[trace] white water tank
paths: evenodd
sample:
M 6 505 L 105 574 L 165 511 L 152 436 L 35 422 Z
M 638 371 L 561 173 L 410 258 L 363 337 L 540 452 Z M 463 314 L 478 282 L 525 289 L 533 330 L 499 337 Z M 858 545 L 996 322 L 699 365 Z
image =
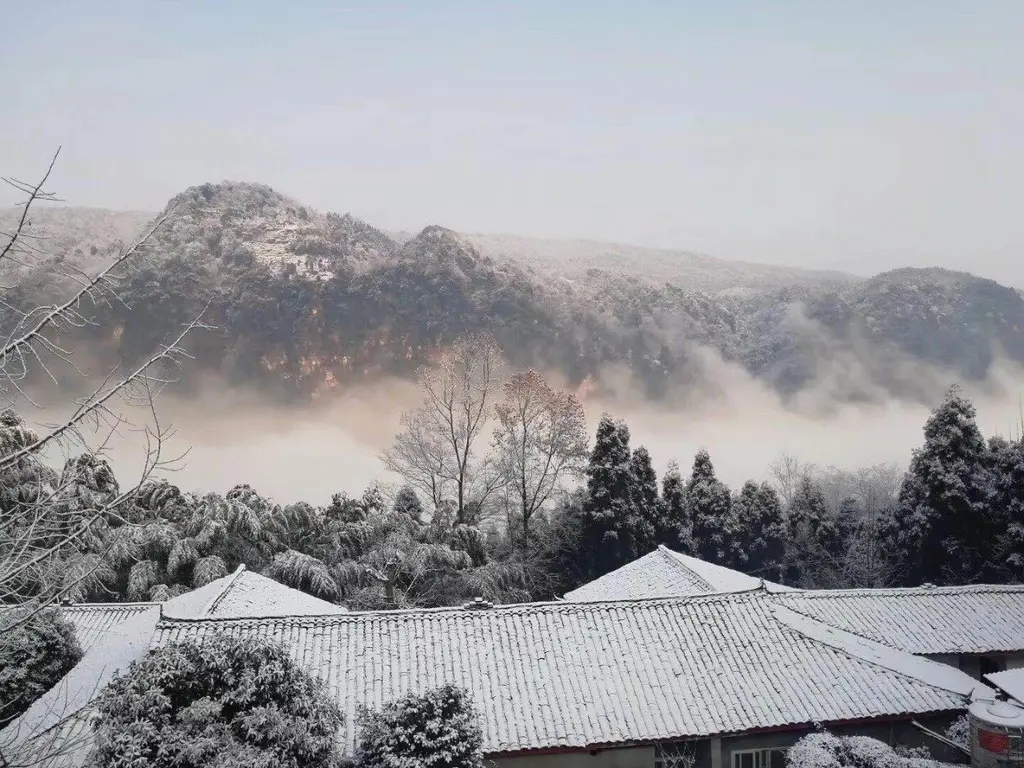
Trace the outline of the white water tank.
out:
M 971 733 L 971 768 L 1024 768 L 1024 707 L 1008 701 L 975 701 L 968 710 Z

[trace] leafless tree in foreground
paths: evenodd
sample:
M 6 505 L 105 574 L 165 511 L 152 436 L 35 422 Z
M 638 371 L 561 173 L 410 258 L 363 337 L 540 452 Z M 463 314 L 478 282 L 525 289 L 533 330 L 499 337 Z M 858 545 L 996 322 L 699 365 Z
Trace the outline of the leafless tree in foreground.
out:
M 461 337 L 443 354 L 437 365 L 423 370 L 418 379 L 425 396 L 423 404 L 417 409 L 403 414 L 402 421 L 404 431 L 396 436 L 393 447 L 382 454 L 381 458 L 386 468 L 401 475 L 434 504 L 434 514 L 438 513 L 444 502 L 453 501 L 455 524 L 478 522 L 479 510 L 502 481 L 501 476 L 486 458 L 480 455 L 479 447 L 493 413 L 493 405 L 502 382 L 504 363 L 500 347 L 489 334 L 474 334 Z
M 80 330 L 97 325 L 87 308 L 119 301 L 117 269 L 139 255 L 166 217 L 161 217 L 134 245 L 121 249 L 105 267 L 91 275 L 77 269 L 61 254 L 47 255 L 38 236 L 31 232 L 32 212 L 40 204 L 58 200 L 44 189 L 59 154 L 59 149 L 39 183 L 33 184 L 9 177 L 2 180 L 25 196 L 20 215 L 12 230 L 0 233 L 0 435 L 0 485 L 4 486 L 6 502 L 0 522 L 0 604 L 29 603 L 41 608 L 73 592 L 78 584 L 93 577 L 101 562 L 70 561 L 67 555 L 95 535 L 100 525 L 131 522 L 122 518 L 124 506 L 155 469 L 169 466 L 161 447 L 170 433 L 155 417 L 154 398 L 173 378 L 175 368 L 188 356 L 182 346 L 185 337 L 200 325 L 199 318 L 184 326 L 178 336 L 136 365 L 120 363 L 98 375 L 85 369 L 75 347 Z M 146 456 L 139 481 L 123 491 L 113 482 L 96 489 L 97 476 L 112 475 L 104 457 L 114 436 L 133 430 L 143 434 Z M 87 458 L 69 461 L 61 475 L 46 466 L 46 455 L 83 451 Z M 44 389 L 57 393 L 55 402 L 44 404 L 36 393 Z M 26 295 L 60 297 L 53 302 L 25 303 Z M 147 423 L 140 426 L 131 417 L 131 411 L 141 411 Z M 22 611 L 22 622 L 34 614 Z M 54 417 L 30 419 L 32 414 Z

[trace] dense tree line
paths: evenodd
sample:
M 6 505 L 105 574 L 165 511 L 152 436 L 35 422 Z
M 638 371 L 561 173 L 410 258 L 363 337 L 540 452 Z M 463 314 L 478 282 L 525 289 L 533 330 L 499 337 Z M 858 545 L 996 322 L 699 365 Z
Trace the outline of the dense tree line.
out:
M 766 579 L 799 586 L 838 587 L 1018 581 L 1024 571 L 1024 448 L 1021 439 L 981 438 L 971 404 L 954 388 L 926 422 L 924 443 L 903 476 L 883 467 L 857 472 L 823 470 L 785 458 L 773 467 L 773 482 L 750 480 L 734 491 L 717 477 L 711 455 L 699 450 L 687 476 L 672 462 L 659 483 L 647 449 L 632 445 L 629 426 L 605 413 L 587 455 L 578 412 L 535 374 L 510 378 L 512 386 L 460 390 L 471 401 L 502 391 L 494 439 L 475 448 L 465 424 L 434 425 L 464 440 L 442 445 L 415 419 L 423 464 L 433 448 L 436 476 L 409 476 L 410 484 L 395 488 L 374 485 L 357 498 L 338 493 L 328 505 L 276 504 L 245 484 L 223 493 L 185 493 L 165 480 L 149 480 L 78 538 L 62 542 L 65 531 L 50 531 L 60 555 L 23 574 L 17 593 L 53 593 L 75 601 L 162 600 L 222 577 L 241 564 L 319 597 L 361 609 L 450 604 L 481 595 L 498 602 L 549 598 L 644 555 L 659 544 Z M 103 508 L 122 494 L 110 465 L 87 454 L 73 459 L 57 474 L 32 454 L 4 472 L 0 511 L 9 518 L 51 494 L 57 522 Z M 542 420 L 511 418 L 526 389 L 559 405 Z M 10 411 L 0 421 L 0 444 L 15 445 L 28 428 Z M 552 449 L 553 414 L 567 414 L 572 439 Z M 559 478 L 540 471 L 552 463 L 579 464 Z M 465 348 L 476 354 L 486 347 L 478 343 Z M 408 431 L 398 435 L 396 445 L 411 438 Z
M 687 480 L 672 463 L 662 481 L 660 497 L 648 452 L 641 446 L 631 450 L 629 426 L 606 415 L 602 416 L 587 468 L 586 492 L 567 503 L 561 514 L 577 518 L 581 528 L 579 562 L 587 564 L 579 576 L 592 578 L 622 565 L 662 544 L 694 556 L 768 579 L 805 587 L 846 587 L 1019 581 L 1024 575 L 1024 437 L 983 439 L 972 406 L 954 386 L 925 423 L 923 447 L 915 450 L 908 470 L 901 476 L 891 467 L 881 466 L 853 472 L 809 466 L 785 456 L 772 467 L 773 483 L 748 481 L 735 493 L 717 478 L 708 451 L 698 451 Z

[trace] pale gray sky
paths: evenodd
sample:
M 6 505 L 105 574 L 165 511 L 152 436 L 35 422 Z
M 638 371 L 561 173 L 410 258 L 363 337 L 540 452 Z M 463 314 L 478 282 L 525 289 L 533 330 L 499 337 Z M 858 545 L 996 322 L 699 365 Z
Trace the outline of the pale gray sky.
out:
M 697 250 L 723 257 L 870 272 L 901 265 L 946 265 L 1024 286 L 1024 144 L 1024 3 L 1019 0 L 785 0 L 696 2 L 573 0 L 260 1 L 53 0 L 2 4 L 0 174 L 33 177 L 58 143 L 65 149 L 53 186 L 70 204 L 156 210 L 185 186 L 224 179 L 261 181 L 320 209 L 351 211 L 379 227 L 408 230 L 436 222 L 460 230 L 588 238 Z

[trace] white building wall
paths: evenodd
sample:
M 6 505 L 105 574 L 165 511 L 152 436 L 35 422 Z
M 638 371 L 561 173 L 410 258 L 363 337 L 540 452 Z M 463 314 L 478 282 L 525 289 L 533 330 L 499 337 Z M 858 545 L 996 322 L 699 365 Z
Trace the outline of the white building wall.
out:
M 587 752 L 576 752 L 549 754 L 528 755 L 491 759 L 498 768 L 653 768 L 655 757 L 654 747 L 640 747 L 602 750 L 592 755 Z

